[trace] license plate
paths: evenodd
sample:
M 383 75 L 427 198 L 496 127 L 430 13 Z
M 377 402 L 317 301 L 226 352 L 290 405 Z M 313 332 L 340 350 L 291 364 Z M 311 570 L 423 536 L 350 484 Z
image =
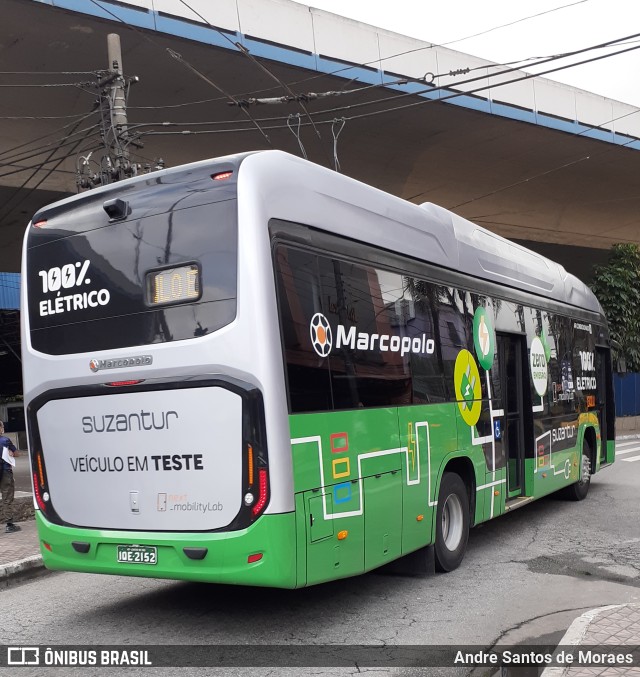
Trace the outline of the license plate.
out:
M 146 564 L 153 565 L 157 564 L 157 548 L 153 546 L 127 545 L 119 545 L 117 548 L 117 560 L 119 563 L 140 564 Z

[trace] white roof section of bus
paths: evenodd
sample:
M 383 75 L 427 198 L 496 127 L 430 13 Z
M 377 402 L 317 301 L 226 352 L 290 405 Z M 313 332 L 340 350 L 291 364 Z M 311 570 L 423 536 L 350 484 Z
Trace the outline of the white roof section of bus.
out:
M 504 82 L 528 75 L 522 70 L 496 76 L 501 69 L 493 62 L 287 0 L 191 0 L 188 4 L 177 0 L 118 0 L 118 6 L 137 8 L 142 11 L 128 12 L 127 21 L 149 29 L 210 43 L 226 49 L 234 49 L 232 43 L 236 40 L 248 47 L 253 55 L 325 72 L 333 72 L 344 61 L 354 67 L 345 69 L 343 76 L 350 80 L 358 63 L 366 66 L 357 75 L 361 82 L 389 82 L 395 79 L 382 73 L 397 74 L 417 79 L 424 77 L 426 73 L 441 74 L 436 84 L 466 92 L 483 88 L 476 96 L 453 99 L 452 103 L 498 115 L 588 136 L 613 143 L 629 143 L 618 136 L 640 137 L 640 121 L 633 106 L 540 77 L 500 86 Z M 81 11 L 114 22 L 114 16 L 87 1 Z M 67 9 L 78 11 L 78 0 L 35 0 Z M 206 24 L 234 33 L 228 41 Z M 470 76 L 453 76 L 445 74 L 468 68 L 472 71 Z M 468 84 L 458 84 L 472 75 L 487 77 Z M 450 92 L 441 91 L 428 96 L 436 98 L 447 96 Z M 413 91 L 409 86 L 395 86 L 400 91 Z M 592 124 L 599 129 L 588 129 Z
M 239 198 L 245 181 L 262 196 L 267 196 L 268 213 L 263 218 L 278 218 L 302 223 L 430 262 L 440 266 L 558 300 L 592 312 L 602 313 L 601 306 L 588 287 L 558 264 L 432 203 L 425 203 L 418 206 L 338 173 L 281 151 L 273 150 L 214 158 L 156 172 L 151 177 L 136 177 L 61 200 L 50 207 L 69 205 L 104 192 L 125 191 L 130 185 L 174 174 L 184 174 L 229 159 L 246 156 L 240 167 Z M 254 198 L 249 192 L 246 196 L 251 202 Z
M 241 202 L 246 181 L 250 190 L 256 190 L 263 198 L 269 217 L 295 221 L 429 262 L 433 264 L 560 301 L 598 313 L 603 312 L 596 298 L 585 284 L 565 271 L 562 266 L 431 203 L 418 206 L 340 174 L 279 151 L 265 151 L 247 157 L 240 166 L 238 189 Z

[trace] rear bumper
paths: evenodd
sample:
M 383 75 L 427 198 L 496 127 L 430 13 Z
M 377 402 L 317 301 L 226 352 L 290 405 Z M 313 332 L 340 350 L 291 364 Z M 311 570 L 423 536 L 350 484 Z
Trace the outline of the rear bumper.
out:
M 232 532 L 214 533 L 178 533 L 118 531 L 68 527 L 52 524 L 36 510 L 36 518 L 41 550 L 45 566 L 50 569 L 83 572 L 232 584 L 290 588 L 296 588 L 295 513 L 263 516 L 247 529 Z M 117 563 L 117 545 L 147 545 L 157 547 L 158 561 L 156 565 Z M 184 548 L 206 548 L 207 552 L 203 559 L 195 560 L 185 555 Z M 83 554 L 74 549 L 73 542 L 88 544 L 88 551 Z M 249 563 L 248 556 L 262 553 L 260 561 Z

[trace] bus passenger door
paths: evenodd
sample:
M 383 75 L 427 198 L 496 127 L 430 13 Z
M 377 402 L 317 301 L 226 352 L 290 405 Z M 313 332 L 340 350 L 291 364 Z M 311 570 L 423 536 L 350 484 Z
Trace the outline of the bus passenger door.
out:
M 497 346 L 503 398 L 504 420 L 503 444 L 505 451 L 507 466 L 507 500 L 521 496 L 524 492 L 524 453 L 525 449 L 523 393 L 523 356 L 525 349 L 525 336 L 501 334 L 497 333 Z

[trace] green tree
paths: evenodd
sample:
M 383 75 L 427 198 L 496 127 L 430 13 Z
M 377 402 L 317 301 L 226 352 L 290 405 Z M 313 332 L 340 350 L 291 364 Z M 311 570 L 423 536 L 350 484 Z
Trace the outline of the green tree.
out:
M 617 356 L 624 358 L 629 371 L 640 372 L 640 250 L 636 244 L 621 243 L 613 245 L 606 265 L 595 266 L 592 289 L 598 298 L 607 316 L 611 335 L 621 346 L 621 353 Z

